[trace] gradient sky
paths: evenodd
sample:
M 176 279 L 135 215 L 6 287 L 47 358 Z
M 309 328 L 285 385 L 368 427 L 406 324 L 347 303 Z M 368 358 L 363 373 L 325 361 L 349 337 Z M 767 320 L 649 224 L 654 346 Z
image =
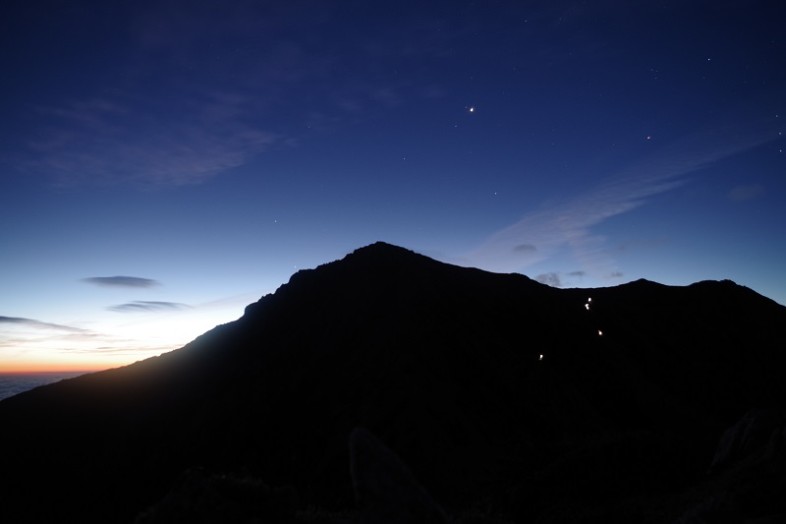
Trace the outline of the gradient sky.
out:
M 677 285 L 708 279 L 731 279 L 786 305 L 786 43 L 781 2 L 465 1 L 78 1 L 5 0 L 0 19 L 0 313 L 0 370 L 106 368 L 129 363 L 182 345 L 213 326 L 240 317 L 244 306 L 281 285 L 298 269 L 314 267 L 379 239 L 449 262 L 503 272 L 520 272 L 556 287 L 611 286 L 641 278 Z

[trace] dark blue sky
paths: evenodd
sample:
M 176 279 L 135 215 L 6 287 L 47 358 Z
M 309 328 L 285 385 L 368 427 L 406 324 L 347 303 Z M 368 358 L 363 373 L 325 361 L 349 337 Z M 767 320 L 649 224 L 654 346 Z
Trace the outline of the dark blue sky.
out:
M 286 281 L 293 271 L 329 261 L 376 239 L 396 243 L 449 262 L 506 272 L 513 271 L 562 287 L 609 286 L 640 278 L 681 285 L 699 280 L 729 278 L 786 304 L 786 157 L 783 153 L 786 112 L 786 39 L 780 2 L 564 2 L 353 2 L 159 1 L 111 2 L 11 0 L 4 3 L 0 31 L 0 64 L 4 73 L 0 101 L 0 290 L 0 368 L 116 365 L 176 347 L 215 324 L 240 316 L 243 306 Z

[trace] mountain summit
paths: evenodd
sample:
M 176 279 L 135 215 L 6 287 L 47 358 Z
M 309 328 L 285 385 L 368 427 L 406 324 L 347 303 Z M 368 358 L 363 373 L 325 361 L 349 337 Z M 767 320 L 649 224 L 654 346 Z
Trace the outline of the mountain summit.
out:
M 0 402 L 2 522 L 213 522 L 263 521 L 312 522 L 379 503 L 363 479 L 373 479 L 380 486 L 415 486 L 412 497 L 434 521 L 456 518 L 537 522 L 582 522 L 601 519 L 628 522 L 669 522 L 731 507 L 743 518 L 786 512 L 768 492 L 784 480 L 780 439 L 784 439 L 786 308 L 729 281 L 674 287 L 643 281 L 602 289 L 554 289 L 517 274 L 503 275 L 441 263 L 402 248 L 380 242 L 354 251 L 341 260 L 297 273 L 275 292 L 248 306 L 240 319 L 212 330 L 178 350 L 128 366 L 52 384 Z M 374 457 L 392 473 L 379 480 Z

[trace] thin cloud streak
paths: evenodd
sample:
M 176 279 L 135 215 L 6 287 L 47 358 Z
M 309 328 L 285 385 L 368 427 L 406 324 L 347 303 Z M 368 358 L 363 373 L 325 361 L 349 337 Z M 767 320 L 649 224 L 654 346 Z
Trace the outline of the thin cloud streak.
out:
M 104 346 L 89 348 L 82 348 L 70 350 L 69 354 L 102 355 L 125 355 L 144 358 L 154 356 L 180 348 L 183 345 L 142 345 L 138 344 L 125 346 L 120 345 L 114 346 Z
M 530 244 L 520 244 L 518 245 L 513 247 L 513 251 L 519 253 L 523 253 L 528 254 L 533 253 L 537 251 L 537 249 L 534 245 Z
M 174 311 L 186 309 L 190 309 L 190 306 L 180 303 L 161 301 L 134 301 L 132 302 L 111 306 L 106 309 L 116 312 L 142 312 L 165 311 Z
M 82 281 L 88 283 L 103 287 L 145 288 L 149 288 L 161 285 L 158 281 L 146 278 L 129 276 L 113 276 L 109 277 L 90 277 L 82 279 Z
M 678 187 L 687 181 L 685 175 L 701 170 L 722 159 L 771 141 L 776 134 L 759 121 L 747 127 L 721 127 L 711 132 L 696 136 L 667 148 L 659 155 L 651 157 L 648 161 L 631 167 L 599 186 L 562 203 L 527 214 L 519 221 L 493 234 L 476 249 L 465 257 L 471 264 L 494 271 L 509 272 L 519 271 L 550 258 L 562 249 L 568 248 L 582 266 L 581 270 L 598 276 L 607 275 L 616 271 L 604 238 L 591 232 L 592 228 L 612 217 L 632 211 L 645 203 L 647 199 Z M 519 249 L 523 245 L 534 249 Z
M 58 324 L 39 321 L 37 320 L 19 317 L 14 317 L 0 316 L 0 325 L 7 325 L 20 326 L 37 329 L 63 331 L 71 333 L 85 333 L 86 330 L 69 326 Z

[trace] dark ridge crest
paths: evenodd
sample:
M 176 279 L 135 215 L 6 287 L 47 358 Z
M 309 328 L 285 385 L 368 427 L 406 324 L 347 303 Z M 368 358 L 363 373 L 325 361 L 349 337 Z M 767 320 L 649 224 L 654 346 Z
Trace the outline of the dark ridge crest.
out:
M 342 259 L 294 274 L 288 283 L 248 307 L 241 319 L 215 328 L 178 350 L 124 367 L 60 382 L 0 401 L 0 449 L 13 450 L 0 456 L 0 522 L 116 522 L 231 521 L 310 522 L 345 519 L 348 510 L 369 521 L 397 514 L 401 523 L 415 514 L 435 522 L 525 522 L 604 521 L 649 522 L 656 513 L 669 523 L 732 508 L 742 521 L 785 513 L 777 487 L 784 485 L 786 417 L 786 308 L 728 280 L 670 287 L 642 279 L 613 288 L 557 290 L 516 274 L 502 275 L 443 263 L 380 241 L 352 252 Z

